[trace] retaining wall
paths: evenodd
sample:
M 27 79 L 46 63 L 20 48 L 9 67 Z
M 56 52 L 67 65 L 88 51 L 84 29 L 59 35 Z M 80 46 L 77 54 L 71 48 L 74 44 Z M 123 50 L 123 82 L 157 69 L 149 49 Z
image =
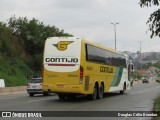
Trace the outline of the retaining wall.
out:
M 25 86 L 18 86 L 14 87 L 10 87 L 0 88 L 0 95 L 11 94 L 22 93 L 26 93 L 26 91 L 27 87 Z

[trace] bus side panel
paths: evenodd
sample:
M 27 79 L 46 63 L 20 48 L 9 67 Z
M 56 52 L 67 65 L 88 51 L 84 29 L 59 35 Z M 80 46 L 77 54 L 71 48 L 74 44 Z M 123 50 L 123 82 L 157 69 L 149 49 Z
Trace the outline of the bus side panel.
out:
M 112 82 L 114 78 L 114 75 L 116 71 L 116 67 L 105 65 L 98 64 L 93 62 L 88 62 L 86 59 L 85 42 L 82 42 L 82 46 L 81 61 L 81 65 L 83 66 L 84 70 L 83 84 L 82 88 L 83 94 L 91 94 L 93 93 L 93 89 L 96 82 L 98 82 L 99 87 L 102 82 L 103 82 L 104 86 L 104 92 L 108 92 L 111 86 Z
M 115 74 L 116 67 L 107 66 L 105 65 L 101 65 L 94 63 L 90 62 L 86 62 L 85 68 L 85 72 L 84 83 L 83 87 L 86 94 L 92 94 L 93 92 L 93 88 L 95 83 L 98 82 L 99 86 L 100 86 L 100 85 L 103 81 L 104 87 L 104 92 L 108 92 L 110 88 L 112 81 L 114 77 L 114 72 Z M 107 71 L 109 70 L 105 69 L 109 67 L 111 69 L 113 70 L 111 71 Z
M 126 83 L 126 89 L 130 89 L 129 84 L 127 83 L 129 83 L 128 79 L 127 72 L 126 68 L 123 68 L 117 67 L 115 72 L 113 80 L 111 85 L 109 91 L 110 92 L 116 91 L 123 90 L 124 83 Z

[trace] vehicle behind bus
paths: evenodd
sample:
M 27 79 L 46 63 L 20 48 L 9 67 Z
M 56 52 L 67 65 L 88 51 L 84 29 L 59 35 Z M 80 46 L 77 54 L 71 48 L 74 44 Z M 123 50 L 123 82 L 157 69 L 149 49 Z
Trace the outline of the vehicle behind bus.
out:
M 28 95 L 32 97 L 36 94 L 42 94 L 46 96 L 50 94 L 47 92 L 43 92 L 42 89 L 42 76 L 38 74 L 31 74 L 33 75 L 28 75 L 27 78 L 27 93 L 30 94 Z

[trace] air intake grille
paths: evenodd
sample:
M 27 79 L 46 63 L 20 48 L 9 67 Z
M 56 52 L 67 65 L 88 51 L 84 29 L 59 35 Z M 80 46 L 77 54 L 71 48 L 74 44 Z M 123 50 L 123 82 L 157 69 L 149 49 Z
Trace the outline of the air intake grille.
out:
M 89 90 L 89 76 L 85 76 L 85 84 L 84 89 L 85 91 Z

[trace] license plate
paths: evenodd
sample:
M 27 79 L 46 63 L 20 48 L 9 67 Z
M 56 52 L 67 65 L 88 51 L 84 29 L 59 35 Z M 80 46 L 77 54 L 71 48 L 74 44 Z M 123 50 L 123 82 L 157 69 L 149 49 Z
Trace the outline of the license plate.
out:
M 63 88 L 65 86 L 63 85 L 57 85 L 57 88 Z
M 37 88 L 37 86 L 32 86 L 32 88 Z

